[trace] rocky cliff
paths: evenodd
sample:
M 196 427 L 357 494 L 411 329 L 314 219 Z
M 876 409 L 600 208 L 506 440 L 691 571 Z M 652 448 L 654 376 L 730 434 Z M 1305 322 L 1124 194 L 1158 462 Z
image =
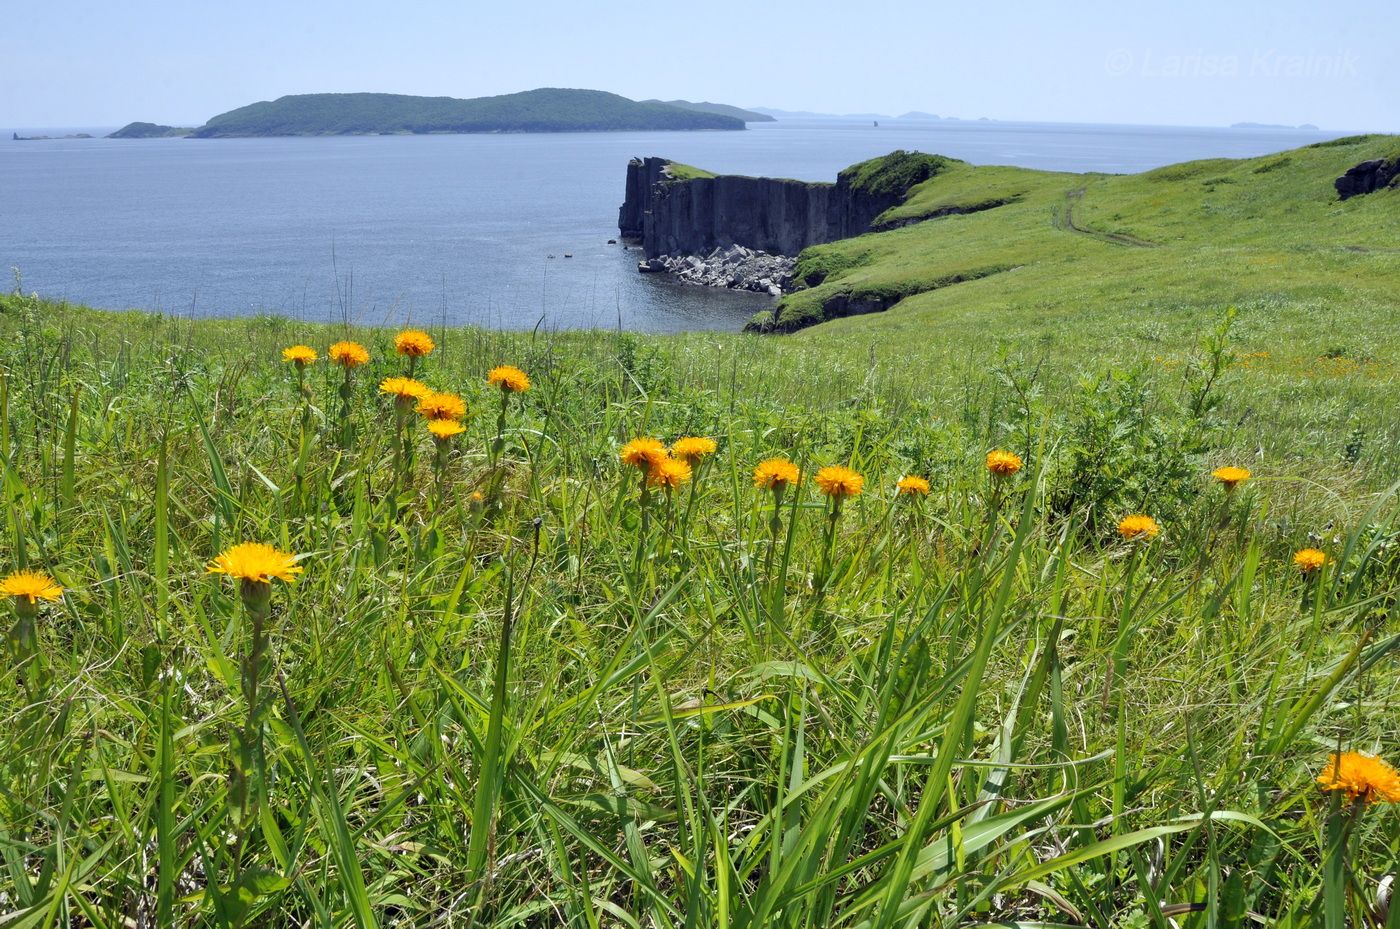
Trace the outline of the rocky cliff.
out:
M 1353 196 L 1365 194 L 1390 186 L 1400 185 L 1400 157 L 1390 159 L 1376 159 L 1363 162 L 1351 168 L 1334 182 L 1340 199 L 1345 200 Z
M 687 168 L 677 169 L 669 160 L 657 157 L 635 158 L 627 165 L 625 199 L 618 216 L 622 236 L 640 241 L 647 256 L 709 254 L 713 249 L 738 245 L 775 254 L 795 256 L 806 247 L 869 232 L 878 216 L 903 201 L 913 187 L 933 176 L 949 163 L 942 157 L 900 151 L 842 170 L 834 184 L 728 175 L 712 176 Z

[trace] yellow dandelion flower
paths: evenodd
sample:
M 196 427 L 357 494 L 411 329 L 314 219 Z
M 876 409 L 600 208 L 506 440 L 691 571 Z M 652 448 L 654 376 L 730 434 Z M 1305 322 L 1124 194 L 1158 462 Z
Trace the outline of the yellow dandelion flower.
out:
M 1134 514 L 1124 517 L 1118 524 L 1119 535 L 1124 539 L 1130 541 L 1138 540 L 1149 541 L 1156 538 L 1162 529 L 1155 519 L 1145 514 Z
M 33 570 L 21 570 L 11 574 L 0 582 L 0 595 L 11 597 L 32 605 L 39 599 L 55 602 L 61 598 L 63 590 L 48 574 Z
M 1233 490 L 1239 485 L 1251 479 L 1251 473 L 1248 469 L 1232 466 L 1225 466 L 1214 470 L 1211 475 L 1228 490 Z
M 274 578 L 287 582 L 293 581 L 295 576 L 304 570 L 297 564 L 295 555 L 283 552 L 266 543 L 244 542 L 230 547 L 214 559 L 207 567 L 207 573 L 220 573 L 244 582 L 268 584 Z
M 684 460 L 693 467 L 703 459 L 715 453 L 718 447 L 714 440 L 703 437 L 683 437 L 675 441 L 671 448 L 671 454 L 677 458 Z
M 339 341 L 329 346 L 328 355 L 331 361 L 345 368 L 352 368 L 368 364 L 370 357 L 368 351 L 362 344 L 352 341 Z
M 667 452 L 663 443 L 656 439 L 649 437 L 640 437 L 630 441 L 623 446 L 619 453 L 619 457 L 623 464 L 650 471 L 659 461 L 667 457 Z
M 406 377 L 397 376 L 384 379 L 379 386 L 380 393 L 392 395 L 398 400 L 404 401 L 421 397 L 429 391 L 428 387 L 420 381 Z
M 930 493 L 930 483 L 922 477 L 911 475 L 906 475 L 897 482 L 897 490 L 902 495 L 917 496 L 921 497 L 926 496 Z
M 777 457 L 761 461 L 756 467 L 753 473 L 753 480 L 755 487 L 762 489 L 781 490 L 800 481 L 800 472 L 797 466 L 787 458 Z
M 447 441 L 465 431 L 465 427 L 458 421 L 451 419 L 429 419 L 427 423 L 427 428 L 434 438 L 441 441 Z
M 449 392 L 441 392 L 429 390 L 420 396 L 415 411 L 430 420 L 444 419 L 453 420 L 462 420 L 466 414 L 466 404 L 460 396 Z
M 1295 564 L 1304 576 L 1320 570 L 1328 562 L 1328 556 L 1323 551 L 1313 548 L 1305 548 L 1296 552 L 1293 559 Z
M 845 466 L 831 465 L 820 469 L 814 476 L 814 480 L 823 494 L 833 498 L 845 498 L 858 496 L 863 492 L 864 479 L 860 474 Z
M 987 471 L 996 476 L 1007 477 L 1014 475 L 1023 468 L 1023 461 L 1019 456 L 1011 452 L 1003 450 L 994 450 L 987 453 L 985 465 Z
M 530 381 L 528 375 L 522 370 L 516 367 L 508 365 L 502 365 L 494 368 L 487 374 L 487 384 L 493 386 L 498 386 L 505 392 L 515 393 L 528 391 L 530 387 Z
M 415 329 L 407 329 L 396 335 L 394 341 L 395 350 L 400 355 L 416 358 L 423 357 L 433 352 L 436 346 L 434 341 L 428 333 Z
M 285 362 L 293 363 L 300 367 L 304 367 L 315 362 L 318 356 L 316 351 L 308 346 L 299 344 L 282 349 L 282 357 Z
M 1342 792 L 1350 801 L 1360 801 L 1367 804 L 1383 801 L 1393 803 L 1400 803 L 1400 773 L 1382 759 L 1355 751 L 1331 754 L 1326 766 L 1316 779 L 1322 790 Z
M 647 481 L 650 486 L 663 487 L 669 490 L 673 490 L 690 481 L 692 477 L 692 469 L 689 463 L 682 459 L 675 458 L 668 455 L 653 462 L 648 471 Z

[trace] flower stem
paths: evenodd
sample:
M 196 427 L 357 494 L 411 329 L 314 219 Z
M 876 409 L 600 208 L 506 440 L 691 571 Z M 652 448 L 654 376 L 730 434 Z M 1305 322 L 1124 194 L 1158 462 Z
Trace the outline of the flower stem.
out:
M 353 387 L 353 369 L 347 365 L 344 369 L 342 382 L 339 388 L 340 408 L 340 443 L 342 448 L 347 449 L 353 444 L 353 428 L 352 409 Z
M 246 712 L 245 725 L 233 732 L 230 739 L 232 752 L 227 805 L 235 825 L 244 826 L 255 821 L 265 789 L 266 777 L 263 738 L 267 703 L 260 686 L 267 662 L 267 626 L 271 610 L 271 589 L 269 584 L 244 580 L 239 587 L 246 615 L 251 625 L 251 638 L 241 666 L 241 686 Z

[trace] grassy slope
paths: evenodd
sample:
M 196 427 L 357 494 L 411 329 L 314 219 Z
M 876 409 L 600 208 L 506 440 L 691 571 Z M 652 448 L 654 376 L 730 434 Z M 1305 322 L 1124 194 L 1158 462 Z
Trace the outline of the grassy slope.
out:
M 1396 354 L 1400 344 L 1400 190 L 1337 202 L 1329 183 L 1344 167 L 1400 148 L 1391 136 L 1354 145 L 1306 149 L 1272 158 L 1203 162 L 1135 176 L 1089 178 L 1001 168 L 956 167 L 920 188 L 903 209 L 913 213 L 995 197 L 1020 196 L 1020 202 L 981 213 L 955 216 L 811 249 L 803 255 L 803 265 L 854 266 L 809 292 L 815 296 L 839 288 L 877 291 L 1001 262 L 1017 270 L 912 296 L 885 313 L 830 321 L 798 336 L 811 349 L 910 361 L 933 391 L 953 387 L 1000 352 L 1068 379 L 1095 366 L 1160 368 L 1165 377 L 1179 376 L 1183 359 L 1227 305 L 1240 310 L 1236 329 L 1247 385 L 1237 411 L 1244 434 L 1262 454 L 1294 460 L 1300 468 L 1319 453 L 1332 456 L 1358 438 L 1383 474 L 1400 476 L 1400 425 L 1383 410 L 1400 404 Z M 1073 214 L 1077 226 L 1163 243 L 1153 249 L 1115 244 L 1061 227 L 1066 190 L 1087 190 Z M 1257 168 L 1286 159 L 1284 166 L 1259 174 Z
M 674 130 L 743 130 L 744 121 L 728 116 L 686 110 L 659 103 L 641 103 L 607 92 L 576 89 L 543 88 L 514 94 L 468 99 L 371 93 L 293 95 L 256 103 L 215 116 L 192 134 L 199 138 L 254 136 L 551 131 Z
M 711 178 L 717 176 L 713 173 L 694 166 L 676 162 L 669 162 L 664 169 L 669 177 L 678 180 L 690 180 L 700 178 Z
M 1014 202 L 968 215 L 955 215 L 814 248 L 803 254 L 802 273 L 827 268 L 838 269 L 818 286 L 784 298 L 777 312 L 776 327 L 788 330 L 823 321 L 822 302 L 839 290 L 859 296 L 919 292 L 951 278 L 994 269 L 1017 268 L 1014 272 L 906 300 L 889 319 L 870 322 L 871 329 L 903 323 L 942 325 L 948 313 L 1000 312 L 1014 305 L 1041 314 L 1073 314 L 1088 305 L 1118 320 L 1177 310 L 1184 304 L 1205 307 L 1266 301 L 1315 306 L 1325 300 L 1334 312 L 1368 312 L 1392 299 L 1400 282 L 1400 226 L 1395 220 L 1400 192 L 1387 191 L 1339 204 L 1331 184 L 1347 168 L 1365 159 L 1400 154 L 1400 138 L 1370 136 L 1345 145 L 1329 144 L 1256 159 L 1202 161 L 1129 176 L 1077 175 L 956 164 L 921 186 L 883 220 L 911 219 L 1014 197 Z

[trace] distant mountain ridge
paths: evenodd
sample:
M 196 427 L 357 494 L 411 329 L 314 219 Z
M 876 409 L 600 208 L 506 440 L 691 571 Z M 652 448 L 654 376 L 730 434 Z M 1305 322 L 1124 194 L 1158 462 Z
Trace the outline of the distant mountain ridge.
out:
M 251 104 L 218 115 L 188 133 L 190 138 L 414 134 L 493 133 L 583 131 L 657 131 L 744 130 L 744 120 L 736 116 L 655 102 L 639 102 L 608 92 L 581 89 L 544 88 L 512 94 L 467 99 L 375 93 L 326 93 L 291 95 Z M 180 130 L 148 123 L 133 123 L 113 134 L 114 138 L 144 138 L 159 134 L 179 134 Z
M 1313 124 L 1306 123 L 1295 126 L 1282 124 L 1277 124 L 1254 122 L 1237 122 L 1230 125 L 1230 129 L 1269 129 L 1315 131 L 1319 131 L 1319 127 Z
M 752 107 L 753 112 L 772 116 L 778 119 L 867 120 L 940 121 L 952 122 L 971 121 L 952 116 L 943 116 L 923 111 L 909 111 L 896 116 L 878 113 L 833 113 L 809 111 L 793 111 L 767 107 Z M 985 117 L 981 117 L 980 121 L 992 121 Z
M 677 100 L 663 101 L 656 99 L 641 101 L 647 103 L 659 103 L 697 112 L 712 113 L 729 116 L 740 119 L 746 122 L 775 122 L 776 118 L 769 114 L 729 105 L 707 102 L 693 102 L 685 100 Z
M 808 119 L 871 119 L 875 120 L 892 118 L 888 115 L 876 113 L 857 113 L 837 114 L 808 111 L 793 111 L 767 107 L 752 107 L 752 111 L 764 115 L 768 115 L 780 120 L 785 118 Z

